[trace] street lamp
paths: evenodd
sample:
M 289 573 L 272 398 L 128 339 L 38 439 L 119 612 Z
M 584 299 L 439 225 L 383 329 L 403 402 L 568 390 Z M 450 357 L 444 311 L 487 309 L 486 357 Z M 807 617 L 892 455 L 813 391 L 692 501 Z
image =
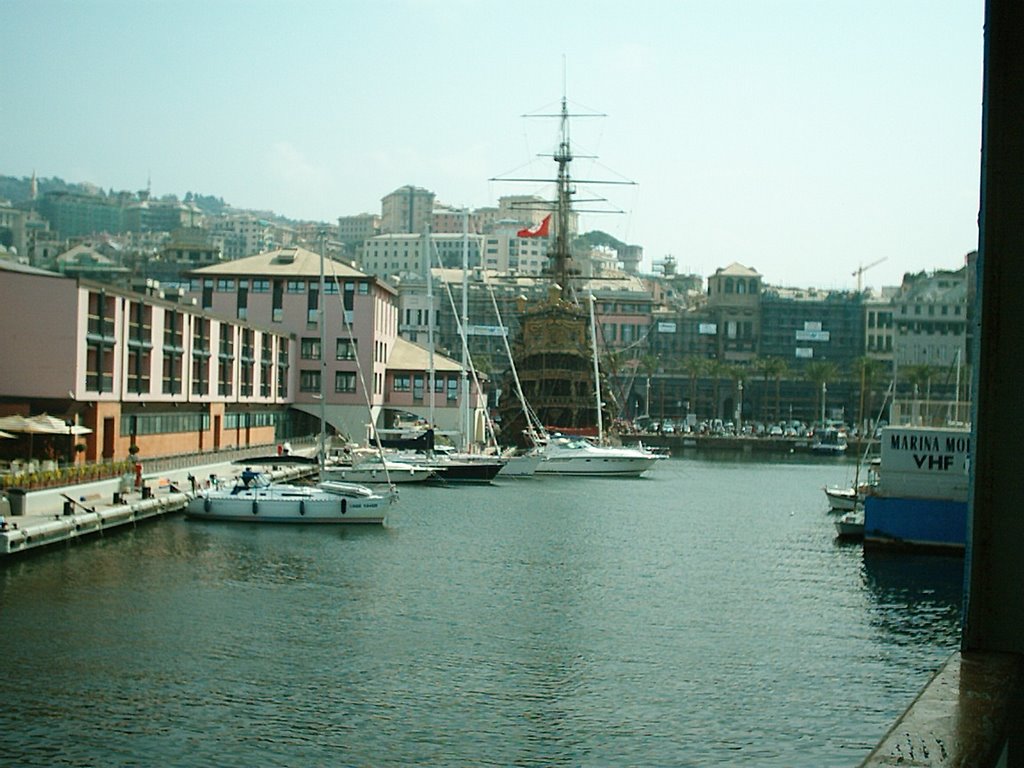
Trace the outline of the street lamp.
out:
M 738 404 L 736 416 L 737 431 L 738 435 L 742 433 L 742 423 L 743 401 L 743 392 L 744 388 L 743 381 L 739 379 L 738 384 Z

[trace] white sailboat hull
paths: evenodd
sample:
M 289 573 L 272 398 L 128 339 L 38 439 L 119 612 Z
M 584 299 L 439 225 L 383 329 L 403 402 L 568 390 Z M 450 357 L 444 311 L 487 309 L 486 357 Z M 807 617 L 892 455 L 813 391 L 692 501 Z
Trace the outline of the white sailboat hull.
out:
M 191 499 L 186 509 L 186 515 L 192 518 L 221 521 L 244 521 L 266 523 L 320 524 L 384 524 L 390 499 L 376 494 L 346 495 L 314 487 L 282 485 L 271 485 L 254 488 L 211 489 Z

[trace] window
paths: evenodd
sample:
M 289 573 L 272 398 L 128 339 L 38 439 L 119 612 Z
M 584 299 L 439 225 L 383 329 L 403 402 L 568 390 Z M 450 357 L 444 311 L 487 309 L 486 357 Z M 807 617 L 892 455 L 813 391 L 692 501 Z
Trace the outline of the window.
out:
M 242 339 L 239 370 L 239 395 L 244 397 L 253 396 L 253 386 L 255 361 L 254 338 L 254 331 L 250 329 L 241 329 Z
M 276 279 L 273 283 L 272 306 L 272 322 L 282 322 L 283 318 L 283 292 L 284 286 L 283 282 Z
M 301 392 L 306 392 L 319 393 L 321 388 L 320 384 L 321 380 L 321 375 L 320 371 L 310 370 L 304 370 L 300 372 L 300 379 L 299 386 Z
M 130 318 L 127 344 L 128 348 L 128 391 L 135 394 L 150 393 L 150 364 L 152 345 L 152 307 L 139 302 L 131 302 L 129 306 L 128 313 Z
M 265 279 L 253 279 L 252 282 L 251 293 L 270 293 L 270 281 Z
M 209 395 L 209 376 L 211 352 L 210 347 L 210 321 L 196 316 L 193 320 L 192 359 L 192 395 Z
M 393 379 L 393 391 L 398 392 L 408 392 L 411 388 L 411 382 L 409 374 L 396 374 Z
M 164 312 L 164 325 L 163 373 L 162 390 L 163 394 L 180 394 L 182 390 L 183 342 L 185 318 L 182 313 L 169 310 Z
M 355 360 L 356 354 L 357 343 L 355 339 L 341 338 L 336 339 L 336 360 Z
M 454 377 L 450 377 L 447 382 L 447 399 L 450 403 L 456 401 L 458 396 L 458 380 Z
M 289 280 L 287 282 L 286 289 L 287 293 L 303 293 L 306 289 L 306 285 L 305 281 L 299 280 Z
M 283 338 L 278 338 L 278 367 L 277 390 L 277 397 L 282 398 L 287 398 L 288 394 L 288 383 L 289 361 L 288 341 Z
M 337 371 L 335 374 L 335 392 L 344 393 L 352 393 L 356 392 L 356 372 Z
M 321 360 L 321 343 L 319 338 L 315 338 L 303 337 L 301 341 L 300 357 L 304 360 Z
M 216 280 L 216 288 L 217 292 L 233 292 L 235 289 L 235 283 L 234 279 L 226 278 L 221 278 Z
M 320 302 L 319 289 L 317 285 L 310 283 L 307 298 L 307 326 L 314 326 L 318 323 Z

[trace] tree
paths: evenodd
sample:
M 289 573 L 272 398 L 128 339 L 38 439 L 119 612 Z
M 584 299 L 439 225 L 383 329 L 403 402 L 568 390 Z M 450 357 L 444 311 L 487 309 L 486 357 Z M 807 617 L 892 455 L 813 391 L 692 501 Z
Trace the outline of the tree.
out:
M 859 421 L 858 428 L 862 428 L 865 417 L 872 418 L 873 410 L 873 385 L 885 370 L 885 366 L 880 360 L 864 355 L 855 360 L 852 367 L 859 383 L 860 397 L 860 412 L 857 417 Z
M 695 355 L 686 355 L 681 362 L 681 370 L 689 377 L 691 411 L 698 412 L 697 393 L 697 383 L 700 377 L 707 373 L 709 360 Z
M 781 420 L 781 380 L 789 374 L 789 366 L 786 360 L 780 357 L 770 357 L 765 359 L 765 373 L 766 381 L 770 376 L 775 382 L 775 401 L 774 420 L 777 422 Z
M 827 384 L 837 379 L 839 372 L 838 368 L 835 363 L 828 361 L 815 361 L 808 364 L 804 372 L 805 378 L 812 382 L 815 388 L 816 405 L 815 414 L 821 414 L 824 403 L 822 399 L 823 391 L 827 386 Z
M 730 376 L 730 370 L 731 366 L 718 359 L 708 360 L 708 372 L 712 380 L 712 385 L 713 393 L 712 397 L 713 403 L 713 412 L 712 416 L 715 418 L 721 418 L 719 396 L 721 379 Z

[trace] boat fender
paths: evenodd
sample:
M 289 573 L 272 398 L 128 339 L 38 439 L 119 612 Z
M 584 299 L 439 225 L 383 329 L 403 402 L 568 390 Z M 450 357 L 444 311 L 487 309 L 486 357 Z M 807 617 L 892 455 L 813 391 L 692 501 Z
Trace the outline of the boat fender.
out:
M 347 499 L 343 498 L 341 500 L 341 513 L 342 515 L 346 514 L 347 510 Z
M 204 512 L 209 513 L 211 509 L 212 504 L 211 503 L 211 499 L 208 498 L 204 499 L 204 505 L 203 503 Z
M 252 505 L 252 514 L 256 515 L 258 512 L 258 508 L 259 504 L 257 500 L 253 500 Z
M 301 515 L 305 516 L 306 512 L 305 505 L 305 500 L 300 500 L 299 510 Z

